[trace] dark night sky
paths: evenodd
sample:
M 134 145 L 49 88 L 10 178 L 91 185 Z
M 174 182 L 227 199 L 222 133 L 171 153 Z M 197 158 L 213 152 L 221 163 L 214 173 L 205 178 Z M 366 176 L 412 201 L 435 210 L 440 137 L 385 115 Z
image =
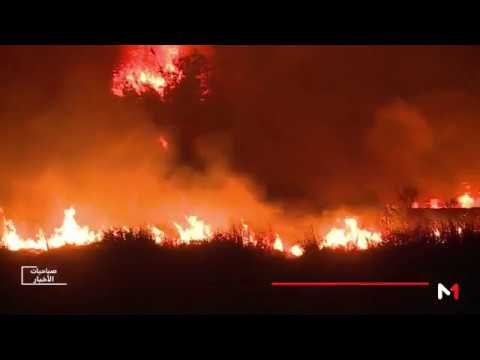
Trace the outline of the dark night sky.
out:
M 132 159 L 142 159 L 144 148 L 137 139 L 130 143 L 128 157 L 104 155 L 134 133 L 160 132 L 168 134 L 176 149 L 175 159 L 169 162 L 167 176 L 180 168 L 199 173 L 206 172 L 212 158 L 203 154 L 209 151 L 227 157 L 232 173 L 247 176 L 263 189 L 265 198 L 270 202 L 292 208 L 318 209 L 343 205 L 375 205 L 393 196 L 405 185 L 416 185 L 424 195 L 454 196 L 461 182 L 466 180 L 479 187 L 475 180 L 480 168 L 477 158 L 480 81 L 480 47 L 413 47 L 341 46 L 297 47 L 224 46 L 214 47 L 211 59 L 210 97 L 201 103 L 191 93 L 188 81 L 181 86 L 166 105 L 153 96 L 118 98 L 110 93 L 112 68 L 118 63 L 120 51 L 114 47 L 0 47 L 1 72 L 0 107 L 2 143 L 0 154 L 0 205 L 6 209 L 21 209 L 55 201 L 60 205 L 64 199 L 53 194 L 55 188 L 71 187 L 94 197 L 87 189 L 103 181 L 111 182 L 115 169 L 128 167 Z M 71 174 L 68 186 L 42 177 L 51 168 L 54 174 Z M 88 180 L 75 174 L 90 172 Z M 94 159 L 94 166 L 78 165 Z M 108 193 L 109 184 L 99 187 Z

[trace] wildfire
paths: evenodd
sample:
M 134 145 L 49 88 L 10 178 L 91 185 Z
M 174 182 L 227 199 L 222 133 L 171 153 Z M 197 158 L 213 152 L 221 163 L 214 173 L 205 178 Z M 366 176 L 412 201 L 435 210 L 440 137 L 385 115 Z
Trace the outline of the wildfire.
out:
M 76 211 L 72 207 L 64 211 L 64 220 L 61 227 L 55 229 L 54 234 L 48 241 L 48 246 L 54 248 L 60 247 L 68 244 L 73 245 L 86 245 L 101 240 L 101 234 L 90 230 L 87 226 L 80 227 L 75 220 Z
M 437 198 L 431 198 L 426 202 L 421 204 L 416 201 L 412 202 L 411 207 L 415 209 L 420 208 L 440 209 L 449 208 L 463 208 L 468 209 L 478 207 L 478 203 L 480 199 L 472 197 L 470 191 L 470 187 L 468 184 L 468 190 L 460 196 L 459 195 L 456 199 L 452 199 L 448 201 L 444 201 Z
M 462 196 L 458 197 L 458 199 L 457 200 L 461 208 L 472 208 L 474 205 L 475 201 L 468 193 L 464 193 Z
M 0 245 L 12 251 L 24 250 L 45 251 L 67 245 L 83 246 L 102 241 L 106 229 L 95 231 L 86 226 L 79 225 L 75 219 L 76 211 L 71 207 L 64 211 L 64 217 L 62 225 L 54 230 L 50 236 L 46 236 L 41 229 L 33 238 L 24 238 L 19 235 L 12 220 L 4 219 L 3 224 L 3 232 Z M 326 235 L 323 247 L 331 248 L 344 247 L 348 249 L 366 249 L 382 242 L 381 234 L 359 228 L 357 222 L 354 218 L 345 218 L 345 229 L 334 228 Z M 210 225 L 196 216 L 186 216 L 187 227 L 174 222 L 178 235 L 178 244 L 188 245 L 200 241 L 211 241 L 213 234 Z M 272 243 L 271 249 L 295 257 L 301 257 L 305 251 L 303 247 L 297 244 L 287 248 L 277 232 Z M 163 245 L 167 239 L 166 233 L 156 226 L 148 225 L 147 229 L 153 241 L 159 245 Z M 248 225 L 242 222 L 241 235 L 243 245 L 257 245 L 257 240 L 255 235 L 250 229 Z M 132 231 L 128 226 L 122 226 L 120 231 L 128 233 Z M 118 228 L 111 227 L 110 230 L 115 234 Z M 439 236 L 440 232 L 436 230 L 434 235 Z
M 3 245 L 8 249 L 13 251 L 17 251 L 22 249 L 41 250 L 47 250 L 47 244 L 43 234 L 43 232 L 39 231 L 35 239 L 22 239 L 17 233 L 13 221 L 6 219 L 5 218 L 2 240 Z
M 138 46 L 130 46 L 127 50 L 124 62 L 114 70 L 113 79 L 112 91 L 114 95 L 122 97 L 127 93 L 133 91 L 139 96 L 150 90 L 154 91 L 163 98 L 167 89 L 175 87 L 184 77 L 182 70 L 178 67 L 178 63 L 180 50 L 180 46 L 160 45 L 142 45 Z
M 344 229 L 336 228 L 331 229 L 325 237 L 323 245 L 325 247 L 334 248 L 343 247 L 349 249 L 354 248 L 363 250 L 368 248 L 368 247 L 377 245 L 382 242 L 381 234 L 377 232 L 373 232 L 358 228 L 357 220 L 353 218 L 344 218 L 345 227 Z
M 295 245 L 290 248 L 290 252 L 293 256 L 298 257 L 302 256 L 304 253 L 304 249 L 299 245 Z
M 23 240 L 17 233 L 13 221 L 5 219 L 2 240 L 3 245 L 8 249 L 14 251 L 23 249 L 40 250 L 47 250 L 50 248 L 57 248 L 66 245 L 85 245 L 102 240 L 102 234 L 90 230 L 87 226 L 80 227 L 75 220 L 75 208 L 69 208 L 64 211 L 64 219 L 61 227 L 54 229 L 54 233 L 47 239 L 42 230 L 39 230 L 35 239 L 28 238 Z
M 149 226 L 149 229 L 151 233 L 156 244 L 162 244 L 166 238 L 166 236 L 164 232 L 158 228 L 154 226 Z
M 435 198 L 431 199 L 430 200 L 430 208 L 435 209 L 439 209 L 441 207 L 440 204 L 440 200 Z
M 185 228 L 175 222 L 174 223 L 179 235 L 180 241 L 183 243 L 188 244 L 192 241 L 197 241 L 208 240 L 212 235 L 211 227 L 204 222 L 205 221 L 200 220 L 195 216 L 187 216 L 186 220 L 189 226 Z
M 243 245 L 254 245 L 254 247 L 257 243 L 256 239 L 255 241 L 255 236 L 253 232 L 249 229 L 249 226 L 242 221 L 241 226 L 242 224 L 241 236 Z
M 87 226 L 80 226 L 75 219 L 76 211 L 72 207 L 64 211 L 64 218 L 62 226 L 54 229 L 53 233 L 48 239 L 40 229 L 34 239 L 30 238 L 23 238 L 17 233 L 16 228 L 12 220 L 4 219 L 3 234 L 1 240 L 2 245 L 10 250 L 15 251 L 24 249 L 45 251 L 52 248 L 58 248 L 67 245 L 76 245 L 78 246 L 91 244 L 102 240 L 104 234 L 100 231 L 96 232 L 92 230 Z M 190 227 L 184 228 L 180 224 L 174 223 L 178 231 L 180 237 L 180 241 L 187 244 L 192 241 L 196 241 L 209 239 L 212 235 L 210 226 L 195 216 L 187 216 L 187 221 Z M 148 228 L 155 243 L 162 244 L 166 238 L 166 233 L 157 227 L 150 225 Z M 122 226 L 123 231 L 130 232 L 128 227 Z
M 283 244 L 282 240 L 278 234 L 276 234 L 275 237 L 275 241 L 273 243 L 273 249 L 279 251 L 283 252 Z
M 283 242 L 282 241 L 279 235 L 280 234 L 276 234 L 275 240 L 273 245 L 273 249 L 278 251 L 283 252 L 284 250 Z

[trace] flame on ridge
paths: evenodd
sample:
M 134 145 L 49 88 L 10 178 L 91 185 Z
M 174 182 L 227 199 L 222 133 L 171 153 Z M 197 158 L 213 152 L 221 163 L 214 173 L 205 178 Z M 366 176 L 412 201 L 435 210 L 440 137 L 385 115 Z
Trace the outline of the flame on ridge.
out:
M 12 220 L 4 219 L 3 224 L 3 232 L 0 244 L 12 251 L 24 250 L 45 251 L 67 245 L 79 246 L 92 244 L 103 240 L 104 232 L 91 230 L 88 226 L 81 226 L 75 221 L 76 210 L 71 207 L 64 211 L 64 217 L 62 225 L 54 230 L 49 237 L 40 229 L 34 238 L 22 238 L 18 233 Z M 380 244 L 382 240 L 380 233 L 366 230 L 359 228 L 357 220 L 353 218 L 344 218 L 345 228 L 333 228 L 326 234 L 322 247 L 331 248 L 343 247 L 347 249 L 365 249 Z M 190 244 L 194 242 L 207 242 L 213 239 L 213 233 L 210 225 L 196 216 L 186 216 L 187 225 L 183 226 L 175 222 L 173 223 L 178 233 L 178 244 Z M 298 244 L 286 248 L 278 232 L 269 248 L 294 257 L 301 257 L 306 250 Z M 257 245 L 256 235 L 249 229 L 248 225 L 242 222 L 241 233 L 240 233 L 243 245 Z M 154 242 L 160 245 L 165 243 L 167 237 L 164 231 L 154 225 L 148 225 L 147 228 Z M 120 231 L 128 232 L 132 231 L 124 225 Z M 439 236 L 438 232 L 434 235 Z
M 330 248 L 337 248 L 342 247 L 348 249 L 357 249 L 364 250 L 368 248 L 379 244 L 383 241 L 380 233 L 366 230 L 359 228 L 358 225 L 357 220 L 353 218 L 344 218 L 344 228 L 332 228 L 325 237 L 323 247 Z

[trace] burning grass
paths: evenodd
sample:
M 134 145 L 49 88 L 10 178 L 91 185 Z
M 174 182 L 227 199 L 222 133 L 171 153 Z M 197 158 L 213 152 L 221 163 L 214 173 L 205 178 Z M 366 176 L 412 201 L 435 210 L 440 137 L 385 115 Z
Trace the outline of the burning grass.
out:
M 85 249 L 105 249 L 109 250 L 124 249 L 159 249 L 171 251 L 201 251 L 201 249 L 234 249 L 239 252 L 244 250 L 291 258 L 295 258 L 318 253 L 361 253 L 365 251 L 373 252 L 379 249 L 419 246 L 428 247 L 469 246 L 480 243 L 480 234 L 479 227 L 471 223 L 464 223 L 451 222 L 437 223 L 433 226 L 422 226 L 389 232 L 382 235 L 382 241 L 368 249 L 352 245 L 348 246 L 340 245 L 331 247 L 328 240 L 323 241 L 316 238 L 305 238 L 297 244 L 290 246 L 284 245 L 279 235 L 274 232 L 256 233 L 254 239 L 246 232 L 243 227 L 233 226 L 227 231 L 216 231 L 211 233 L 207 239 L 203 238 L 192 240 L 186 242 L 175 236 L 167 236 L 162 231 L 161 235 L 151 230 L 158 228 L 150 226 L 130 228 L 126 227 L 110 228 L 101 232 L 94 233 L 102 240 L 84 244 L 80 246 L 73 243 L 66 243 L 60 247 L 51 247 L 47 249 L 49 253 Z M 44 248 L 33 247 L 14 249 L 18 252 L 26 254 L 36 254 L 45 253 Z M 329 234 L 339 230 L 334 228 Z M 5 247 L 1 251 L 10 252 Z
M 15 252 L 0 249 L 0 289 L 3 295 L 0 303 L 1 313 L 96 314 L 174 314 L 256 313 L 285 314 L 427 312 L 449 311 L 449 307 L 439 307 L 433 290 L 385 289 L 380 290 L 356 289 L 280 289 L 269 286 L 272 281 L 400 281 L 460 282 L 466 291 L 465 299 L 453 311 L 471 311 L 469 304 L 475 304 L 475 280 L 471 277 L 478 272 L 480 250 L 479 233 L 466 231 L 461 236 L 451 231 L 452 241 L 438 243 L 428 232 L 419 230 L 402 234 L 410 240 L 401 245 L 389 241 L 366 251 L 341 248 L 320 248 L 315 240 L 303 242 L 304 254 L 295 258 L 274 250 L 261 243 L 244 245 L 240 230 L 214 234 L 211 241 L 174 245 L 172 238 L 158 245 L 148 228 L 133 230 L 121 229 L 109 230 L 102 241 L 83 246 L 70 245 L 37 253 L 23 250 Z M 24 264 L 33 264 L 58 270 L 68 283 L 66 287 L 41 289 L 19 286 L 18 270 Z
M 11 251 L 30 251 L 35 253 L 49 251 L 62 247 L 99 246 L 111 247 L 116 244 L 133 244 L 177 248 L 190 246 L 195 247 L 211 244 L 224 243 L 246 248 L 254 248 L 265 252 L 280 253 L 290 257 L 301 257 L 313 247 L 320 250 L 337 249 L 344 251 L 363 251 L 381 247 L 397 247 L 412 243 L 431 244 L 435 245 L 457 243 L 461 244 L 467 241 L 475 241 L 480 235 L 480 212 L 463 209 L 434 210 L 428 209 L 414 210 L 404 214 L 398 213 L 384 217 L 383 229 L 378 231 L 361 227 L 359 221 L 352 217 L 345 218 L 341 227 L 337 226 L 318 236 L 313 232 L 300 241 L 285 241 L 280 234 L 271 229 L 266 232 L 254 232 L 244 221 L 225 230 L 214 229 L 205 221 L 195 216 L 186 216 L 183 223 L 172 222 L 174 232 L 166 232 L 154 225 L 148 225 L 141 227 L 111 227 L 93 230 L 88 226 L 78 224 L 75 218 L 75 208 L 65 209 L 63 224 L 48 235 L 40 228 L 34 238 L 25 238 L 19 235 L 13 221 L 8 219 L 4 219 L 1 245 Z M 393 222 L 391 218 L 396 218 Z
M 435 229 L 426 225 L 407 228 L 382 234 L 382 243 L 366 249 L 355 247 L 322 247 L 322 239 L 310 234 L 296 245 L 290 247 L 273 231 L 262 233 L 253 231 L 243 223 L 224 231 L 213 231 L 208 239 L 182 241 L 179 235 L 152 231 L 153 226 L 107 228 L 100 233 L 102 240 L 80 246 L 67 243 L 61 247 L 43 250 L 25 250 L 11 251 L 0 248 L 0 291 L 4 294 L 0 304 L 3 313 L 92 314 L 151 314 L 282 313 L 316 314 L 321 313 L 356 313 L 427 312 L 450 311 L 448 307 L 437 307 L 434 291 L 384 290 L 369 293 L 367 289 L 331 289 L 327 292 L 321 292 L 317 289 L 274 289 L 269 283 L 277 281 L 423 281 L 460 282 L 472 300 L 476 295 L 473 274 L 478 273 L 480 261 L 480 234 L 477 223 L 463 221 L 435 222 Z M 20 287 L 18 282 L 20 266 L 30 264 L 59 269 L 68 286 L 40 291 L 34 287 Z M 465 299 L 453 311 L 476 311 L 468 305 L 476 302 Z

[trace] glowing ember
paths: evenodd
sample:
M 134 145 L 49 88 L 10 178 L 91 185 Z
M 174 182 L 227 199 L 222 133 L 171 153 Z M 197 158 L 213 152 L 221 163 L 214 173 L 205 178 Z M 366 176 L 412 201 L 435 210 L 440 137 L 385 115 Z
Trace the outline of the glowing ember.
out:
M 461 208 L 471 208 L 474 206 L 475 200 L 467 193 L 466 193 L 456 199 L 458 202 Z
M 367 231 L 368 230 L 359 229 L 356 219 L 352 218 L 344 218 L 345 229 L 335 228 L 331 229 L 325 237 L 323 245 L 325 247 L 334 248 L 343 247 L 347 248 L 366 249 L 371 246 L 379 245 L 382 241 L 380 233 Z
M 141 45 L 139 46 L 130 46 L 125 57 L 125 61 L 114 71 L 113 80 L 112 91 L 114 95 L 122 97 L 129 92 L 134 92 L 138 95 L 141 95 L 148 91 L 153 90 L 163 98 L 167 89 L 175 87 L 182 79 L 184 75 L 181 69 L 178 68 L 179 52 L 179 46 L 161 45 Z
M 301 246 L 297 245 L 295 245 L 290 248 L 290 252 L 293 256 L 298 257 L 302 256 L 304 254 L 304 250 Z
M 278 251 L 283 252 L 284 250 L 283 243 L 279 235 L 277 233 L 275 239 L 273 246 L 273 249 Z
M 463 231 L 461 227 L 459 227 L 457 228 L 457 232 L 460 236 L 461 235 Z
M 208 240 L 212 235 L 211 227 L 204 222 L 205 221 L 200 220 L 195 216 L 187 216 L 186 219 L 190 227 L 184 228 L 178 224 L 174 222 L 175 227 L 176 227 L 179 234 L 180 240 L 183 243 L 188 244 L 192 241 L 197 241 Z
M 166 139 L 162 136 L 161 135 L 158 139 L 158 142 L 160 145 L 164 150 L 168 150 L 168 145 L 169 145 Z
M 440 231 L 438 230 L 440 229 L 435 229 L 433 233 L 435 237 L 439 238 L 441 235 Z

